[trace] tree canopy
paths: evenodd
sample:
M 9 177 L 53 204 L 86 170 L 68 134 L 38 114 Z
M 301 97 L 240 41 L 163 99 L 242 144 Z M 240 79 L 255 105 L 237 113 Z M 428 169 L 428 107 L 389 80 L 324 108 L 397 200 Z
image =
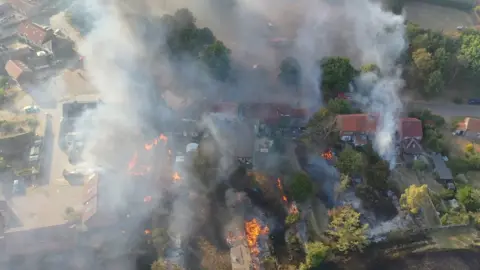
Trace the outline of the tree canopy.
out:
M 333 115 L 342 114 L 349 114 L 353 113 L 353 109 L 350 102 L 348 100 L 337 98 L 336 98 L 328 100 L 327 109 L 330 114 L 335 114 Z
M 360 220 L 360 214 L 354 210 L 352 206 L 348 205 L 335 208 L 329 212 L 330 220 L 329 226 L 326 232 L 333 242 L 333 247 L 340 252 L 345 252 L 357 250 L 361 250 L 369 243 L 367 235 L 368 224 L 361 225 Z
M 305 201 L 313 195 L 313 185 L 311 181 L 309 176 L 306 173 L 302 172 L 297 172 L 293 177 L 290 185 L 289 186 L 289 190 L 288 190 L 290 194 L 296 201 L 301 202 Z
M 209 69 L 212 76 L 216 79 L 221 81 L 225 81 L 229 74 L 231 68 L 230 63 L 230 55 L 231 51 L 222 42 L 217 40 L 214 43 L 207 46 L 205 48 L 201 54 L 200 58 L 206 65 Z
M 363 170 L 363 160 L 362 153 L 358 152 L 351 148 L 345 148 L 339 155 L 336 164 L 337 169 L 342 173 L 350 176 L 355 175 L 361 174 Z
M 401 207 L 406 210 L 413 214 L 415 214 L 419 213 L 421 207 L 427 198 L 428 194 L 428 189 L 427 185 L 418 186 L 414 185 L 411 185 L 411 186 L 407 188 L 403 194 L 401 195 L 400 202 Z
M 329 98 L 336 97 L 340 93 L 349 91 L 349 84 L 355 76 L 356 76 L 357 72 L 351 64 L 349 58 L 337 57 L 332 57 L 322 60 L 320 64 L 322 71 L 322 90 Z
M 478 73 L 480 70 L 480 34 L 477 32 L 469 32 L 464 34 L 463 33 L 461 40 L 462 40 L 462 44 L 460 48 L 459 54 L 458 56 L 461 61 L 466 63 L 468 68 L 472 69 L 474 72 Z
M 321 264 L 325 259 L 328 255 L 330 251 L 330 247 L 329 247 L 321 242 L 313 242 L 311 243 L 307 243 L 306 248 L 306 260 L 304 268 L 309 269 L 313 269 L 320 266 Z
M 280 72 L 278 76 L 279 80 L 286 85 L 293 86 L 297 86 L 300 84 L 301 76 L 301 68 L 299 63 L 298 60 L 292 57 L 288 57 L 283 60 L 282 61 L 280 65 Z
M 466 210 L 469 211 L 476 211 L 480 209 L 480 190 L 474 188 L 468 185 L 467 185 L 459 189 L 458 190 L 456 196 L 457 200 L 463 205 L 464 205 Z

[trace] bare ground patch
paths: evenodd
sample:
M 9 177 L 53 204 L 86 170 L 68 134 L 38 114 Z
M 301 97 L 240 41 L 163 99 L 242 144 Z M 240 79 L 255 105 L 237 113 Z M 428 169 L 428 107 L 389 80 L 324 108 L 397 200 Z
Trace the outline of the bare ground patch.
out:
M 407 20 L 411 21 L 420 25 L 421 27 L 440 31 L 455 31 L 457 26 L 462 26 L 469 27 L 474 26 L 474 21 L 472 17 L 469 13 L 455 9 L 426 3 L 409 1 L 406 5 L 406 14 Z

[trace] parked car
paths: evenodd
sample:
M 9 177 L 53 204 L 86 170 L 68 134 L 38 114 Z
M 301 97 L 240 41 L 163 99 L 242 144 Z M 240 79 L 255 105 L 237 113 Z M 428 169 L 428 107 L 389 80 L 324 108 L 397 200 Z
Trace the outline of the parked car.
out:
M 85 173 L 80 170 L 75 169 L 73 170 L 68 170 L 64 169 L 63 171 L 63 175 L 65 179 L 67 179 L 80 178 L 86 176 L 83 174 Z
M 470 99 L 468 100 L 468 104 L 473 105 L 480 105 L 480 99 L 476 98 L 474 99 Z
M 27 106 L 23 108 L 24 112 L 28 114 L 38 113 L 40 110 L 40 108 L 34 105 L 29 105 L 31 106 Z

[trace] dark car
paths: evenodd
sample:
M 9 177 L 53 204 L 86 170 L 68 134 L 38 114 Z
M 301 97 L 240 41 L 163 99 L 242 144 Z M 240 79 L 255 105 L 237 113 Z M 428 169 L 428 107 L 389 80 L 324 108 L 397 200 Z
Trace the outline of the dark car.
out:
M 468 104 L 473 105 L 480 105 L 480 99 L 469 99 L 468 102 Z

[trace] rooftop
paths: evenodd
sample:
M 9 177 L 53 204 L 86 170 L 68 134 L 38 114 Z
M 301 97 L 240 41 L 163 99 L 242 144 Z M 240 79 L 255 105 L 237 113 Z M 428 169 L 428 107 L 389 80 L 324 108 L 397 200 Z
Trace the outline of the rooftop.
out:
M 33 43 L 37 45 L 41 45 L 45 43 L 49 37 L 47 29 L 41 26 L 31 22 L 26 21 L 26 22 L 21 23 L 18 29 L 18 33 L 23 36 L 28 40 Z
M 438 174 L 441 180 L 452 180 L 453 178 L 451 171 L 447 166 L 441 154 L 436 154 L 431 156 L 434 163 L 435 169 L 435 170 Z
M 336 118 L 337 128 L 344 132 L 373 132 L 376 130 L 377 120 L 373 117 L 366 114 L 351 114 L 347 115 L 338 115 Z
M 24 63 L 18 60 L 10 60 L 6 63 L 5 68 L 5 69 L 9 75 L 10 76 L 14 79 L 16 80 L 25 72 L 32 72 L 30 68 Z
M 9 226 L 6 230 L 6 233 L 20 231 L 35 229 L 37 228 L 53 226 L 67 223 L 64 216 L 66 207 L 70 206 L 75 208 L 81 205 L 82 193 L 82 187 L 66 186 L 46 186 L 44 187 L 38 187 L 27 191 L 27 196 L 13 196 L 9 202 L 9 206 L 12 211 L 14 216 L 10 219 Z
M 465 127 L 467 131 L 476 132 L 480 132 L 480 119 L 467 117 L 464 121 Z
M 408 137 L 408 138 L 417 137 L 422 137 L 423 135 L 423 131 L 422 124 L 421 120 L 414 118 L 403 118 L 401 119 L 400 120 L 400 132 L 402 139 Z

